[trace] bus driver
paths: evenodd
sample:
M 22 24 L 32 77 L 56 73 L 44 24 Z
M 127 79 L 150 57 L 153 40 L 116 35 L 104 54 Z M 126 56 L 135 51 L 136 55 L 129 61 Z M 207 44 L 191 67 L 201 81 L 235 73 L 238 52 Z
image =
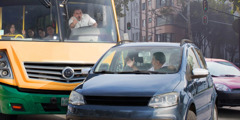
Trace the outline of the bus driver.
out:
M 69 21 L 69 25 L 71 29 L 78 28 L 82 27 L 89 26 L 97 27 L 97 25 L 96 21 L 87 14 L 83 14 L 81 9 L 75 9 L 73 15 L 70 19 Z

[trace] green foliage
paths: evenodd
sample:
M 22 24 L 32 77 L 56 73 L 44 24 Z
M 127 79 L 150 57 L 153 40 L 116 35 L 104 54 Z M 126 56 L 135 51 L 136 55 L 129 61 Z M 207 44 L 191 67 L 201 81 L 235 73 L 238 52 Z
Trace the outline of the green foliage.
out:
M 123 8 L 126 8 L 127 12 L 129 10 L 128 5 L 128 3 L 133 1 L 135 0 L 114 0 L 117 14 L 118 17 L 124 17 L 125 15 L 123 12 Z
M 233 12 L 232 10 L 233 14 L 237 9 L 238 8 L 239 10 L 240 6 L 240 1 L 238 0 L 230 0 L 228 1 L 232 2 L 233 6 Z M 219 1 L 224 3 L 225 2 L 228 0 L 219 0 Z
M 233 32 L 231 24 L 234 20 L 233 16 L 230 15 L 231 11 L 232 10 L 231 5 L 225 3 L 224 1 L 208 0 L 208 4 L 210 9 L 205 13 L 203 12 L 202 3 L 203 2 L 191 2 L 191 19 L 193 38 L 195 44 L 200 47 L 204 55 L 205 54 L 207 53 L 206 48 L 209 47 L 211 53 L 211 57 L 224 58 L 222 52 L 223 50 L 229 53 L 233 60 L 233 57 L 236 53 L 236 48 L 238 48 L 238 44 L 236 44 L 237 40 L 237 35 L 236 37 L 235 32 Z M 207 25 L 203 25 L 202 20 L 203 15 L 207 15 L 210 21 L 209 21 Z

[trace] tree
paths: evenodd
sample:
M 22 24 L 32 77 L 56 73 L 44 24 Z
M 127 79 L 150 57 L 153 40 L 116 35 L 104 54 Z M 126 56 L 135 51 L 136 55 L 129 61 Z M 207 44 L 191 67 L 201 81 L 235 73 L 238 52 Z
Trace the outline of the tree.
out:
M 237 38 L 235 34 L 232 29 L 231 24 L 234 20 L 233 16 L 220 12 L 218 11 L 222 11 L 226 13 L 231 11 L 231 6 L 228 5 L 218 1 L 212 0 L 208 0 L 208 6 L 213 9 L 209 9 L 207 13 L 205 13 L 208 17 L 209 21 L 207 25 L 203 25 L 202 22 L 202 17 L 204 14 L 202 8 L 202 3 L 200 2 L 195 1 L 191 3 L 191 20 L 193 35 L 193 40 L 196 45 L 201 49 L 203 54 L 206 56 L 209 51 L 211 54 L 207 57 L 227 58 L 228 55 L 230 59 L 230 61 L 232 61 L 237 52 L 236 49 L 238 48 L 238 44 L 236 44 L 237 40 Z M 208 51 L 207 52 L 207 48 L 210 50 Z
M 128 5 L 128 3 L 131 1 L 135 1 L 133 0 L 114 0 L 116 9 L 117 16 L 120 17 L 124 17 L 125 15 L 125 13 L 123 13 L 123 8 L 126 8 L 127 12 L 129 10 Z

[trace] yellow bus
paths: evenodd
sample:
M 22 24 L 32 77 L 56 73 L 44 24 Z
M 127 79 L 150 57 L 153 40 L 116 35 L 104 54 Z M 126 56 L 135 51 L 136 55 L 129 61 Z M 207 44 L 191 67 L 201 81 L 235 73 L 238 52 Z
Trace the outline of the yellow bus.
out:
M 85 78 L 90 69 L 105 51 L 120 41 L 114 2 L 114 0 L 1 0 L 0 5 L 0 119 L 8 120 L 17 115 L 26 114 L 65 114 L 67 109 L 68 97 L 72 89 L 81 83 Z M 77 26 L 70 27 L 74 20 Z

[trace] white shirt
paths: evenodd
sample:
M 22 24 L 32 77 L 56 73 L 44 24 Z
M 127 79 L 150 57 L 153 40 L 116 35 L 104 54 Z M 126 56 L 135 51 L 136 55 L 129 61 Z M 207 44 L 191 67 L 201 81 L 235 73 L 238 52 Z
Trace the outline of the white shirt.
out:
M 82 14 L 82 17 L 80 21 L 78 21 L 78 22 L 75 26 L 74 28 L 78 28 L 87 26 L 91 26 L 97 22 L 87 14 Z M 73 21 L 73 19 L 77 19 L 75 17 L 71 17 L 69 21 L 69 26 Z
M 153 66 L 147 71 L 155 71 Z M 164 64 L 163 64 L 161 68 L 162 68 L 168 65 Z

